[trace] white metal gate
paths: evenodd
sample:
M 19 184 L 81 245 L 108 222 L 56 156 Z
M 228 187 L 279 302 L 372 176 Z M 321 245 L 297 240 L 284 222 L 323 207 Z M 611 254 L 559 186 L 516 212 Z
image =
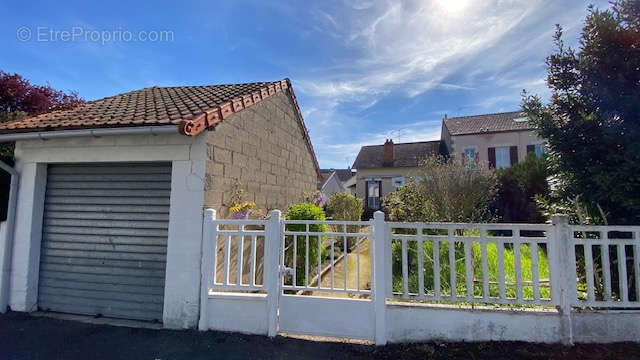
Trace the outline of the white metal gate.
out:
M 284 220 L 281 232 L 281 261 L 279 301 L 279 331 L 285 333 L 305 334 L 366 339 L 370 340 L 374 338 L 374 324 L 371 279 L 373 272 L 371 257 L 372 253 L 371 222 L 351 221 L 330 221 Z

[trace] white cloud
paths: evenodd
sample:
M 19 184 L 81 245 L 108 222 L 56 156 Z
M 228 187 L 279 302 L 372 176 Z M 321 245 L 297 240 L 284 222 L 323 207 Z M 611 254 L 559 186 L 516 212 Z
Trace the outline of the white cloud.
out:
M 375 118 L 376 111 L 396 106 L 397 113 L 405 115 L 423 108 L 417 106 L 426 92 L 436 91 L 461 94 L 460 102 L 436 104 L 430 97 L 431 106 L 449 108 L 453 111 L 438 111 L 437 115 L 427 108 L 424 114 L 410 114 L 413 119 L 423 116 L 440 118 L 444 112 L 454 116 L 464 108 L 469 112 L 493 112 L 514 110 L 519 105 L 521 89 L 546 97 L 548 93 L 544 79 L 545 72 L 544 58 L 551 52 L 554 23 L 562 23 L 574 30 L 584 17 L 586 4 L 570 4 L 546 0 L 506 0 L 484 1 L 463 0 L 345 1 L 341 3 L 325 2 L 311 10 L 320 23 L 320 31 L 338 41 L 327 52 L 331 60 L 321 66 L 306 67 L 293 76 L 296 87 L 304 96 L 310 130 L 322 164 L 339 167 L 353 161 L 361 145 L 382 143 L 387 136 L 403 141 L 420 141 L 440 138 L 439 124 L 431 122 L 418 127 Z M 366 132 L 375 127 L 379 132 Z M 389 105 L 388 99 L 393 99 L 393 105 Z
M 509 1 L 485 2 L 462 0 L 434 1 L 380 2 L 358 11 L 356 16 L 343 13 L 349 9 L 337 8 L 332 9 L 336 14 L 330 15 L 328 10 L 322 10 L 336 23 L 341 23 L 340 33 L 345 40 L 344 47 L 350 51 L 350 58 L 343 60 L 352 65 L 337 73 L 320 74 L 316 76 L 301 76 L 302 89 L 310 96 L 332 99 L 337 103 L 366 101 L 371 103 L 371 97 L 377 98 L 398 90 L 412 97 L 436 87 L 445 89 L 468 88 L 459 84 L 442 84 L 443 79 L 476 53 L 492 46 L 540 5 L 542 1 Z M 352 52 L 359 54 L 354 59 Z

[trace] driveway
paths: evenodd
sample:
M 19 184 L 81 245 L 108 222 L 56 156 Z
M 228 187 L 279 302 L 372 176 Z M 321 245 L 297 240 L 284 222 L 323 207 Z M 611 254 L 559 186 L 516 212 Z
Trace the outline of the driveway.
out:
M 545 345 L 518 343 L 435 343 L 394 345 L 377 348 L 375 346 L 349 343 L 312 341 L 283 337 L 272 339 L 262 336 L 254 336 L 215 332 L 209 332 L 143 329 L 89 324 L 80 322 L 33 316 L 22 313 L 11 312 L 0 316 L 0 359 L 90 359 L 94 360 L 105 359 L 317 359 L 477 359 L 582 359 L 640 359 L 640 344 L 580 345 L 570 348 L 554 345 Z

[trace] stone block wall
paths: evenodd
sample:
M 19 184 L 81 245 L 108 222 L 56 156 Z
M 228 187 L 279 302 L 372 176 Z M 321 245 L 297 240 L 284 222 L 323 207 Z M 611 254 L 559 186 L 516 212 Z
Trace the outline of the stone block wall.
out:
M 288 93 L 284 91 L 274 95 L 225 119 L 208 132 L 205 186 L 205 207 L 217 209 L 219 218 L 229 218 L 228 209 L 231 203 L 236 183 L 240 183 L 246 194 L 245 201 L 255 201 L 257 208 L 266 215 L 270 210 L 279 209 L 284 212 L 291 204 L 301 201 L 305 195 L 316 189 L 317 176 L 312 155 L 304 138 L 303 131 Z

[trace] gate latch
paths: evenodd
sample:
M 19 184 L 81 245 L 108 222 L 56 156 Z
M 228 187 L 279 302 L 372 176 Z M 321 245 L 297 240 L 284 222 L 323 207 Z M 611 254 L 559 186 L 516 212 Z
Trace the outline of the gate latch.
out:
M 294 269 L 289 267 L 283 266 L 281 266 L 280 269 L 281 274 L 285 276 L 293 276 L 294 272 Z

